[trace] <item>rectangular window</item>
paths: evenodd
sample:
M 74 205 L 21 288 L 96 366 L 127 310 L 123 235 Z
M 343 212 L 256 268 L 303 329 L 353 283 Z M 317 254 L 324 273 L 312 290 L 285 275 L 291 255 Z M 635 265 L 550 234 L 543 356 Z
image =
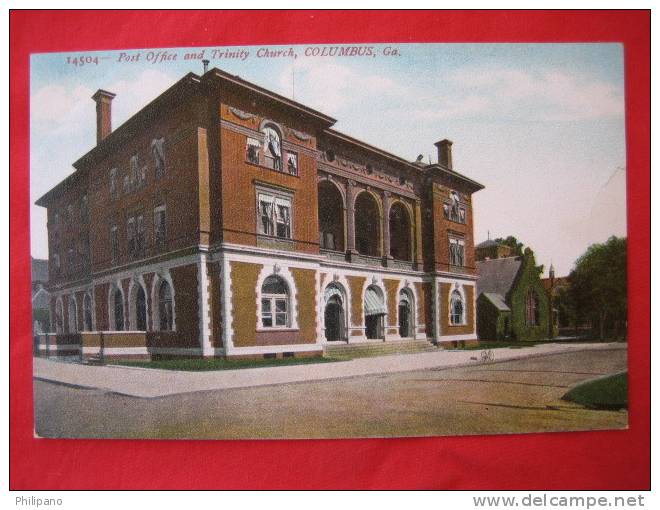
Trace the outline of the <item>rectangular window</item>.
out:
M 53 259 L 53 263 L 54 269 L 55 274 L 59 274 L 60 270 L 60 258 L 58 253 L 54 253 L 52 259 Z
M 449 261 L 450 265 L 464 267 L 464 240 L 452 237 L 449 237 Z
M 113 225 L 110 230 L 111 252 L 111 256 L 113 264 L 118 260 L 119 250 L 118 233 L 116 225 Z
M 83 220 L 84 221 L 88 221 L 89 217 L 89 211 L 88 198 L 86 194 L 82 196 L 81 203 L 81 216 Z
M 274 298 L 275 304 L 275 326 L 279 327 L 283 327 L 287 325 L 287 300 L 284 298 Z
M 161 249 L 165 246 L 166 242 L 166 209 L 164 205 L 160 205 L 154 209 L 154 243 L 157 249 Z
M 274 203 L 272 196 L 259 193 L 259 233 L 270 236 L 274 235 L 273 219 L 274 215 Z
M 139 170 L 138 155 L 133 155 L 130 159 L 130 180 L 132 188 L 139 186 L 139 181 L 140 177 Z
M 136 217 L 136 254 L 142 256 L 144 255 L 145 245 L 144 216 L 141 214 Z
M 292 152 L 287 152 L 287 172 L 292 175 L 297 176 L 298 174 L 298 158 L 297 154 Z
M 129 194 L 131 190 L 130 180 L 128 175 L 125 175 L 123 178 L 123 190 L 124 194 Z
M 271 304 L 271 298 L 263 298 L 262 301 L 262 323 L 263 327 L 273 327 L 273 318 Z
M 246 161 L 255 164 L 259 164 L 259 156 L 261 149 L 261 144 L 259 140 L 252 138 L 248 137 L 246 143 Z
M 259 234 L 277 237 L 283 239 L 292 239 L 292 196 L 284 191 L 257 187 L 257 231 Z
M 276 235 L 281 238 L 290 239 L 291 237 L 291 224 L 290 215 L 291 217 L 290 203 L 290 199 L 276 198 Z
M 164 142 L 164 137 L 152 139 L 151 145 L 152 155 L 154 159 L 155 173 L 156 178 L 160 178 L 165 172 Z
M 135 217 L 130 217 L 127 222 L 127 236 L 128 252 L 131 257 L 135 256 L 136 252 L 136 230 Z
M 75 261 L 75 253 L 74 248 L 70 247 L 67 252 L 67 263 L 68 269 L 70 272 L 74 269 Z
M 110 195 L 111 199 L 115 199 L 117 196 L 117 170 L 118 169 L 114 168 L 110 170 Z

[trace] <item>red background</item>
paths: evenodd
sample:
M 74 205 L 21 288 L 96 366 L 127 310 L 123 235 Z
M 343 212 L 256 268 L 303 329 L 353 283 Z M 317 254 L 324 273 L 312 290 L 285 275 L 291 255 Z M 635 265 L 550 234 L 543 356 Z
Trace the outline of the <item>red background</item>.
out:
M 13 11 L 10 18 L 10 172 L 10 304 L 10 488 L 15 489 L 65 489 L 362 488 L 527 489 L 645 489 L 650 487 L 650 16 L 647 11 L 535 11 L 353 12 L 295 11 L 285 16 L 271 12 L 123 11 L 77 12 Z M 33 436 L 29 227 L 29 53 L 130 48 L 349 42 L 413 42 L 624 42 L 628 183 L 628 212 L 629 262 L 629 307 L 630 427 L 627 431 L 400 439 L 280 441 L 205 441 L 35 440 Z

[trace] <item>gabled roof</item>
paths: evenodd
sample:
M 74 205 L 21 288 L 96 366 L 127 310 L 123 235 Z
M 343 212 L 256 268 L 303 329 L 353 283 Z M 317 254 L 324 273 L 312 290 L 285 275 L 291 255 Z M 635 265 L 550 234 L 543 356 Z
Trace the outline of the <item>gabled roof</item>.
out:
M 508 257 L 481 261 L 476 262 L 477 273 L 479 277 L 477 281 L 477 294 L 486 293 L 497 294 L 504 297 L 508 294 L 513 285 L 522 265 L 523 257 Z
M 487 298 L 498 310 L 503 311 L 510 311 L 510 307 L 506 304 L 504 296 L 488 292 L 484 292 L 483 294 L 485 298 Z

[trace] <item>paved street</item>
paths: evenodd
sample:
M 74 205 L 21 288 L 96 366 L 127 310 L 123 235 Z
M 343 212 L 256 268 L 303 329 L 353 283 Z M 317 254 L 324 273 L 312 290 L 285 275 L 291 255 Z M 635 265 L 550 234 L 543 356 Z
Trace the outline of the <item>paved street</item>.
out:
M 240 438 L 307 438 L 405 435 L 409 436 L 532 432 L 623 428 L 627 427 L 627 411 L 590 411 L 559 399 L 569 388 L 584 380 L 627 369 L 625 349 L 617 348 L 554 354 L 495 363 L 358 376 L 342 379 L 202 391 L 149 398 L 122 395 L 97 389 L 85 389 L 39 380 L 34 381 L 36 429 L 38 435 L 48 437 L 207 438 L 229 439 Z

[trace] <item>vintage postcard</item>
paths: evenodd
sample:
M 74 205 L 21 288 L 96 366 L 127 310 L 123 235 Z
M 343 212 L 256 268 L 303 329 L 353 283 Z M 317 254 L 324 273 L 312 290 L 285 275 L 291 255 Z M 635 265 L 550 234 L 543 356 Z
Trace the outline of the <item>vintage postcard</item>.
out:
M 622 44 L 341 44 L 325 45 L 164 48 L 31 55 L 30 68 L 31 227 L 35 436 L 46 438 L 282 439 L 458 435 L 617 429 L 627 428 L 626 173 Z

